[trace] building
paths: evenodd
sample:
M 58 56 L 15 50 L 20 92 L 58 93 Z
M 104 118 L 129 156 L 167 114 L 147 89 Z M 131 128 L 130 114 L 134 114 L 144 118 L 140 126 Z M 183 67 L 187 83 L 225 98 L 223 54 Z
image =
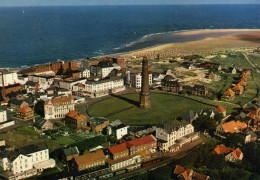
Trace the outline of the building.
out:
M 234 94 L 241 95 L 242 94 L 244 89 L 243 86 L 238 83 L 239 84 L 237 84 L 231 89 L 236 93 Z
M 180 179 L 189 180 L 209 180 L 210 178 L 209 176 L 202 174 L 196 172 L 191 169 L 183 167 L 184 166 L 176 165 L 176 167 L 173 173 Z
M 82 68 L 81 70 L 80 68 L 81 78 L 89 78 L 90 76 L 90 70 L 86 68 Z
M 15 121 L 11 120 L 8 120 L 7 113 L 8 112 L 4 110 L 0 110 L 0 131 L 5 130 L 3 129 L 9 128 L 15 125 Z
M 216 109 L 216 111 L 220 113 L 225 117 L 226 117 L 226 109 L 224 107 L 220 106 L 219 105 Z
M 66 117 L 64 116 L 70 112 L 70 111 L 74 110 L 74 99 L 72 95 L 68 96 L 56 97 L 50 100 L 45 101 L 44 108 L 45 119 L 47 120 L 52 119 L 62 119 Z
M 146 136 L 123 143 L 109 147 L 108 149 L 108 153 L 111 159 L 114 160 L 118 160 L 124 158 L 128 159 L 129 158 L 133 157 L 136 155 L 140 155 L 140 153 L 144 152 L 153 153 L 156 151 L 157 145 L 157 140 L 153 135 L 150 135 Z
M 3 87 L 0 87 L 0 92 L 2 96 L 3 97 L 4 97 L 9 94 L 13 92 L 17 92 L 24 89 L 24 85 L 18 84 L 15 84 L 7 86 Z
M 90 119 L 88 123 L 89 128 L 90 127 L 92 132 L 97 132 L 95 133 L 101 132 L 106 128 L 107 128 L 108 125 L 109 127 L 109 120 L 105 118 L 101 117 L 94 117 L 90 118 Z
M 84 84 L 79 84 L 75 87 L 73 87 L 73 90 L 76 94 L 84 96 L 88 96 L 93 98 L 97 98 L 109 95 L 109 94 L 114 93 L 120 92 L 125 90 L 125 87 L 123 78 L 118 76 L 116 76 L 108 79 L 104 79 L 102 80 L 96 79 L 93 81 L 88 81 Z
M 40 88 L 45 90 L 45 89 L 49 88 L 52 84 L 54 80 L 55 74 L 53 71 L 45 71 L 47 72 L 39 73 L 38 73 L 31 75 L 28 76 L 28 80 L 34 82 L 38 83 L 39 87 Z
M 208 95 L 208 91 L 206 89 L 204 85 L 194 85 L 192 89 L 191 88 L 191 93 L 192 95 L 203 96 L 207 96 Z
M 142 81 L 142 77 L 141 73 L 130 73 L 130 86 L 136 89 L 141 89 Z M 153 85 L 152 84 L 152 73 L 149 73 L 149 86 Z
M 94 75 L 99 77 L 103 79 L 104 78 L 108 76 L 111 72 L 112 70 L 117 69 L 115 70 L 120 70 L 121 68 L 120 66 L 114 63 L 115 64 L 110 65 L 112 64 L 107 65 L 103 65 L 91 66 L 90 68 L 90 72 L 94 74 Z
M 238 148 L 235 149 L 235 150 L 232 148 L 227 147 L 223 144 L 221 144 L 217 146 L 211 151 L 211 154 L 215 154 L 219 155 L 221 154 L 225 155 L 225 159 L 226 161 L 235 162 L 238 160 L 242 160 L 243 159 L 243 155 L 242 151 Z
M 27 81 L 25 84 L 25 88 L 28 95 L 28 93 L 36 94 L 38 92 L 39 88 L 39 84 L 36 82 L 31 81 Z
M 22 119 L 25 120 L 29 120 L 33 118 L 34 116 L 34 110 L 28 106 L 26 106 L 22 108 L 17 112 L 17 117 Z
M 233 121 L 229 121 L 231 122 L 224 123 L 217 126 L 216 131 L 219 133 L 235 133 L 240 132 L 247 127 L 247 124 L 242 122 L 236 121 L 238 122 Z
M 121 139 L 122 137 L 128 133 L 128 129 L 129 127 L 127 126 L 119 120 L 117 120 L 112 122 L 111 122 L 107 128 L 107 131 L 108 135 L 112 135 L 116 137 L 117 139 Z
M 39 132 L 43 132 L 49 130 L 53 130 L 54 126 L 53 127 L 53 123 L 52 123 L 48 120 L 46 120 L 41 118 L 37 120 L 34 125 L 34 129 Z
M 163 124 L 165 125 L 161 128 L 157 128 L 156 131 L 156 137 L 158 140 L 158 144 L 159 150 L 169 151 L 174 152 L 172 151 L 176 151 L 185 144 L 190 142 L 198 138 L 199 138 L 197 134 L 194 133 L 194 127 L 186 121 L 178 121 L 176 120 L 169 123 Z
M 12 151 L 8 151 L 4 152 L 0 155 L 0 165 L 4 171 L 10 171 L 13 173 L 7 178 L 12 179 L 23 179 L 28 177 L 33 176 L 47 168 L 52 168 L 56 166 L 55 160 L 51 159 L 49 159 L 49 150 L 46 144 L 44 143 L 37 143 L 39 144 L 35 144 L 23 147 L 19 149 L 16 149 Z
M 65 120 L 65 124 L 70 126 L 76 129 L 81 128 L 87 128 L 87 117 L 84 115 L 74 110 L 70 111 L 67 115 L 66 113 Z
M 76 79 L 67 79 L 63 81 L 60 81 L 59 83 L 59 87 L 65 89 L 69 90 L 73 90 L 73 86 L 79 83 L 85 84 L 87 80 L 84 78 L 78 79 L 78 78 Z
M 253 131 L 249 131 L 249 133 L 248 131 L 245 137 L 245 144 L 251 142 L 253 142 L 257 140 L 257 136 Z
M 1 70 L 0 72 L 1 76 L 0 81 L 0 86 L 2 86 L 0 87 L 13 85 L 19 83 L 18 76 L 16 72 L 10 72 L 5 70 Z
M 131 156 L 127 156 L 117 160 L 107 159 L 106 162 L 109 166 L 112 172 L 118 171 L 122 169 L 132 170 L 140 167 L 141 166 L 140 161 L 141 163 L 141 156 L 139 155 L 135 155 Z
M 73 165 L 78 171 L 82 171 L 83 170 L 100 166 L 105 165 L 106 156 L 104 155 L 103 150 L 97 150 L 97 151 L 85 154 L 86 155 L 77 156 L 79 157 L 74 157 L 72 161 L 73 161 Z
M 71 147 L 64 149 L 63 148 L 63 152 L 62 156 L 64 161 L 66 162 L 72 160 L 74 158 L 79 156 L 79 151 L 77 147 L 78 146 L 73 146 L 75 147 Z
M 180 93 L 178 92 L 182 91 L 182 85 L 177 81 L 166 81 L 162 83 L 162 85 L 161 89 L 164 91 L 168 91 L 176 93 Z
M 225 92 L 224 92 L 222 96 L 221 95 L 221 100 L 230 101 L 234 100 L 235 98 L 235 92 L 233 90 L 229 89 Z

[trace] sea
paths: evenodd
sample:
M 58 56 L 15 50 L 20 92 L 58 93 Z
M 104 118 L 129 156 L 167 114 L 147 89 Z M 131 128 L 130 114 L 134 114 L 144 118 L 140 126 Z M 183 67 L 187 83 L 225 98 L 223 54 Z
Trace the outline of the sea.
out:
M 205 29 L 260 29 L 260 5 L 162 5 L 160 6 L 76 6 L 70 7 L 66 6 L 56 7 L 0 7 L 0 67 L 19 67 L 56 61 L 57 59 L 66 60 L 82 59 L 88 57 L 95 57 L 110 54 L 126 52 L 172 42 L 182 42 L 207 38 L 202 35 L 190 36 L 187 38 L 173 34 L 182 31 Z M 207 36 L 218 36 L 215 34 L 207 34 Z

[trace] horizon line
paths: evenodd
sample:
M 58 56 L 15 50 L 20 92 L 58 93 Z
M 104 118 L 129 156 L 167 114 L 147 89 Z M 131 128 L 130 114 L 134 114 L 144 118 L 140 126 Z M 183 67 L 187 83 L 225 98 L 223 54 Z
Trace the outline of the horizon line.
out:
M 213 4 L 124 4 L 100 4 L 94 5 L 90 4 L 78 5 L 11 5 L 13 6 L 5 5 L 0 5 L 0 7 L 71 7 L 88 6 L 190 6 L 207 5 L 260 5 L 260 3 L 218 3 L 220 4 L 217 3 Z

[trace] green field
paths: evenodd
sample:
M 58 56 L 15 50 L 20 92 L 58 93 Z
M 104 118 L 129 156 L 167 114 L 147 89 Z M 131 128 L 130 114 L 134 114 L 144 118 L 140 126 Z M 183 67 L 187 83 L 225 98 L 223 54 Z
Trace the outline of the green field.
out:
M 143 110 L 137 107 L 139 96 L 139 94 L 132 94 L 124 95 L 120 97 L 112 97 L 98 102 L 94 104 L 88 108 L 88 113 L 92 116 L 102 116 L 107 118 L 112 121 L 119 119 L 126 123 L 137 125 L 146 124 L 159 124 L 171 121 L 178 117 L 182 117 L 190 110 L 194 110 L 198 112 L 202 109 L 209 108 L 213 108 L 221 103 L 210 100 L 203 101 L 214 105 L 210 106 L 184 97 L 167 94 L 152 93 L 151 97 L 152 105 L 151 109 L 147 110 Z M 225 107 L 225 104 L 220 104 Z
M 211 59 L 210 60 L 210 61 L 215 62 L 221 64 L 221 66 L 233 67 L 233 66 L 237 68 L 250 68 L 252 67 L 248 61 L 247 61 L 242 53 L 238 52 L 233 52 L 235 53 L 225 53 L 224 55 L 228 56 L 226 58 L 220 57 L 222 56 L 217 56 Z

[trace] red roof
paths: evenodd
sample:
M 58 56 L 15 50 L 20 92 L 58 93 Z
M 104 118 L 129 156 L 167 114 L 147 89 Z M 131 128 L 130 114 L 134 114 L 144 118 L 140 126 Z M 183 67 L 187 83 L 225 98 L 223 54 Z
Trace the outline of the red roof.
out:
M 22 108 L 17 112 L 22 113 L 27 113 L 32 111 L 33 109 L 28 106 L 26 106 Z
M 84 165 L 89 163 L 92 162 L 100 160 L 105 159 L 105 154 L 104 156 L 103 150 L 97 150 L 97 151 L 86 154 L 81 156 L 75 157 L 74 158 L 78 166 Z
M 216 109 L 217 111 L 222 112 L 226 112 L 226 109 L 224 107 L 220 106 L 219 105 Z
M 246 128 L 247 126 L 247 124 L 242 122 L 236 121 L 238 122 L 232 121 L 225 123 L 221 125 L 225 132 L 228 133 L 226 132 L 233 133 L 239 131 Z
M 112 154 L 116 154 L 121 152 L 129 150 L 128 149 L 126 143 L 122 143 L 122 144 L 115 145 L 108 148 L 108 149 Z
M 216 146 L 213 151 L 210 152 L 213 154 L 219 154 L 217 155 L 222 154 L 227 154 L 233 151 L 233 149 L 225 146 L 224 144 L 219 144 L 221 145 Z
M 157 140 L 151 135 L 147 135 L 149 136 L 146 136 L 133 140 L 127 142 L 127 146 L 129 147 L 134 146 L 138 146 L 154 142 Z
M 232 154 L 237 160 L 239 159 L 241 158 L 239 158 L 242 152 L 239 148 L 236 148 L 232 153 Z
M 231 96 L 235 95 L 235 92 L 230 89 L 228 89 L 224 94 L 224 95 Z

